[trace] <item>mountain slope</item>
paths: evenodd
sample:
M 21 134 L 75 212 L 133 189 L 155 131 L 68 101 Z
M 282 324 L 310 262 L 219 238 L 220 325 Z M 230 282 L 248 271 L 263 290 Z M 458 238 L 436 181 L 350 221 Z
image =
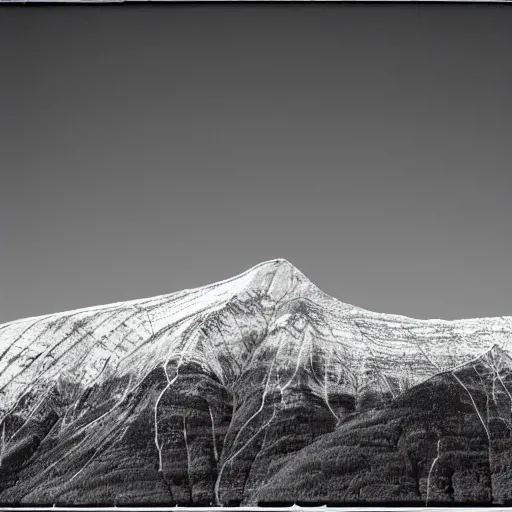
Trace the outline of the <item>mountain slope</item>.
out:
M 497 350 L 506 355 L 512 344 L 512 319 L 508 317 L 454 321 L 424 320 L 373 313 L 341 302 L 324 294 L 286 260 L 270 260 L 221 283 L 163 296 L 16 321 L 0 326 L 0 503 L 53 504 L 230 504 L 277 500 L 382 501 L 426 498 L 422 492 L 403 495 L 376 482 L 372 493 L 341 494 L 313 486 L 316 477 L 306 473 L 313 495 L 294 487 L 296 460 L 313 460 L 330 438 L 337 439 L 355 422 L 364 422 L 370 411 L 381 411 L 388 419 L 401 416 L 397 404 L 450 371 L 452 376 Z M 427 409 L 437 408 L 444 395 L 435 393 Z M 501 398 L 507 387 L 508 365 L 503 366 Z M 341 462 L 346 458 L 337 441 L 332 449 Z M 342 476 L 336 476 L 333 487 L 341 487 Z M 498 376 L 491 378 L 495 397 Z M 461 494 L 460 502 L 474 500 Z
M 508 355 L 496 346 L 491 351 L 474 361 L 454 370 L 441 373 L 410 390 L 391 402 L 350 417 L 333 432 L 323 436 L 303 450 L 289 458 L 286 465 L 267 482 L 266 488 L 271 489 L 274 501 L 296 501 L 330 503 L 388 502 L 448 506 L 456 503 L 489 504 L 512 504 L 510 481 L 512 474 L 512 403 L 509 391 L 512 387 L 511 361 Z M 263 487 L 253 499 L 256 503 L 268 501 Z

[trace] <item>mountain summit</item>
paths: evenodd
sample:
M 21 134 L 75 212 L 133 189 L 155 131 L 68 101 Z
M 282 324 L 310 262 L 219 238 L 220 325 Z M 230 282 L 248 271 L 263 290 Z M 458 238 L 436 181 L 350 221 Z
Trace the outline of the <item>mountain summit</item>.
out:
M 512 317 L 452 321 L 422 320 L 370 312 L 339 301 L 323 293 L 287 260 L 277 259 L 260 264 L 235 277 L 211 285 L 161 296 L 14 321 L 0 326 L 0 504 L 138 504 L 254 504 L 272 501 L 322 503 L 410 502 L 503 503 L 512 498 L 504 482 L 508 477 L 497 459 L 508 450 L 512 388 L 509 383 Z M 482 442 L 488 446 L 486 482 L 469 495 L 461 475 L 476 470 L 469 445 Z M 472 462 L 459 467 L 442 460 L 441 445 L 459 439 Z M 426 422 L 431 424 L 426 435 L 432 442 L 421 446 L 408 438 Z M 372 456 L 376 467 L 393 467 L 394 474 L 371 472 L 364 461 Z M 333 455 L 340 471 L 327 474 L 322 462 Z M 437 492 L 446 472 L 450 474 L 449 493 Z M 435 413 L 447 405 L 443 392 L 451 401 L 444 420 Z M 375 438 L 390 437 L 374 454 Z M 380 435 L 371 429 L 381 422 Z M 320 484 L 318 470 L 328 484 Z

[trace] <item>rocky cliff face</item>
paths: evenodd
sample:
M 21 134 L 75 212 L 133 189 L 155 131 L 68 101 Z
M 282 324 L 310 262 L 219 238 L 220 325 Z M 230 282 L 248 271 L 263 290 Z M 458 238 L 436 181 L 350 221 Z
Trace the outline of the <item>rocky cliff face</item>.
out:
M 512 498 L 508 483 L 512 469 L 512 388 L 509 355 L 512 344 L 512 317 L 457 321 L 423 320 L 374 313 L 345 304 L 324 294 L 286 260 L 274 260 L 256 266 L 240 276 L 213 285 L 159 297 L 22 320 L 0 325 L 0 502 L 4 504 L 138 505 L 159 504 L 251 504 L 279 502 L 330 503 L 505 503 Z

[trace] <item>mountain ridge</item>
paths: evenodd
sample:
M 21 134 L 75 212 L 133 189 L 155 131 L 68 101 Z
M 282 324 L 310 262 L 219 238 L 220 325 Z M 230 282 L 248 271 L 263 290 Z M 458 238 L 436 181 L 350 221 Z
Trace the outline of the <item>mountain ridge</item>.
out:
M 343 301 L 336 296 L 330 295 L 323 291 L 300 270 L 288 260 L 284 258 L 274 258 L 274 259 L 262 261 L 243 272 L 234 276 L 204 285 L 178 290 L 174 292 L 116 302 L 108 302 L 103 304 L 81 307 L 69 310 L 66 310 L 27 317 L 22 317 L 4 322 L 0 324 L 0 328 L 17 323 L 48 318 L 58 315 L 62 315 L 87 312 L 112 307 L 127 306 L 143 302 L 168 298 L 181 294 L 200 291 L 207 288 L 217 285 L 225 284 L 233 281 L 252 273 L 258 269 L 276 263 L 288 266 L 301 275 L 323 294 L 342 305 L 364 311 L 371 314 L 380 315 L 385 314 L 386 316 L 393 317 L 416 320 L 423 322 L 458 322 L 500 319 L 511 319 L 512 315 L 487 316 L 477 317 L 448 319 L 431 317 L 429 318 L 423 318 L 413 317 L 396 313 L 382 313 Z
M 340 301 L 325 294 L 287 260 L 277 259 L 263 262 L 238 275 L 213 284 L 159 296 L 63 312 L 0 325 L 0 347 L 6 346 L 0 354 L 0 408 L 5 398 L 6 385 L 12 389 L 11 403 L 19 393 L 14 385 L 27 374 L 26 383 L 31 382 L 31 376 L 41 371 L 45 376 L 55 365 L 55 376 L 61 374 L 67 364 L 66 359 L 53 362 L 54 344 L 66 355 L 82 352 L 90 370 L 84 382 L 91 382 L 116 360 L 120 375 L 131 372 L 141 361 L 124 353 L 147 356 L 146 369 L 142 365 L 138 376 L 167 359 L 160 344 L 174 344 L 174 350 L 200 361 L 206 368 L 215 362 L 220 349 L 229 351 L 230 366 L 242 364 L 235 358 L 246 357 L 238 345 L 240 323 L 246 322 L 251 335 L 269 340 L 282 328 L 289 333 L 301 333 L 305 325 L 313 325 L 325 343 L 336 345 L 329 350 L 338 351 L 339 339 L 345 339 L 343 350 L 356 351 L 360 369 L 369 356 L 362 353 L 373 346 L 378 354 L 373 358 L 382 362 L 385 358 L 398 364 L 397 348 L 402 344 L 404 352 L 414 352 L 430 366 L 450 367 L 483 354 L 496 342 L 507 346 L 512 344 L 512 317 L 497 317 L 448 321 L 415 319 L 403 316 L 372 312 Z M 449 344 L 451 363 L 445 364 L 424 345 L 430 332 L 447 330 L 450 336 L 459 335 L 462 344 L 476 333 L 481 333 L 461 352 Z M 228 327 L 216 325 L 216 318 L 226 317 L 231 325 L 231 340 L 229 349 L 225 347 L 223 332 Z M 198 351 L 193 347 L 205 337 L 215 345 Z M 19 369 L 15 381 L 5 382 L 6 376 Z M 233 315 L 229 312 L 235 303 L 245 305 Z M 220 375 L 222 363 L 217 362 L 215 371 Z M 442 343 L 442 339 L 430 344 L 434 349 Z M 490 342 L 482 345 L 485 330 Z M 500 339 L 500 331 L 508 335 L 506 340 Z M 383 346 L 379 338 L 385 336 L 387 346 Z M 185 334 L 189 336 L 191 343 L 182 341 Z M 318 320 L 310 320 L 313 312 Z M 71 364 L 75 364 L 75 357 L 70 357 Z M 228 373 L 237 371 L 228 367 Z M 246 305 L 250 309 L 241 313 Z
M 435 409 L 439 405 L 420 392 L 429 388 L 439 398 L 444 388 L 463 410 L 469 426 L 476 420 L 466 404 L 469 387 L 480 384 L 464 369 L 468 384 L 453 382 L 460 369 L 482 364 L 489 372 L 493 399 L 500 403 L 500 423 L 506 422 L 502 401 L 508 399 L 498 379 L 508 382 L 508 367 L 494 362 L 495 354 L 509 353 L 512 346 L 512 316 L 447 321 L 418 319 L 373 312 L 347 304 L 324 293 L 287 260 L 277 259 L 261 263 L 239 275 L 213 284 L 160 296 L 68 311 L 0 325 L 0 503 L 110 504 L 119 502 L 143 504 L 182 503 L 204 504 L 253 503 L 261 501 L 260 490 L 275 482 L 275 496 L 288 496 L 294 485 L 282 468 L 302 472 L 302 450 L 347 429 L 346 421 L 360 434 L 357 419 L 373 414 L 388 420 L 395 404 L 419 393 Z M 426 417 L 432 412 L 410 403 L 399 421 L 411 422 L 409 410 Z M 419 495 L 403 489 L 402 498 Z M 377 486 L 373 480 L 363 485 Z

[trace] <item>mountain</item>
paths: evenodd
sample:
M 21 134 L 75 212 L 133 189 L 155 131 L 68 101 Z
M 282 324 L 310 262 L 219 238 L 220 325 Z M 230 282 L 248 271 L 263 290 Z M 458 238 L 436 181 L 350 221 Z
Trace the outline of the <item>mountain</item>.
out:
M 234 278 L 208 286 L 150 298 L 14 321 L 0 326 L 0 503 L 7 505 L 247 505 L 284 503 L 391 504 L 506 504 L 512 501 L 512 381 L 512 317 L 449 321 L 413 319 L 396 315 L 377 314 L 339 301 L 323 293 L 289 262 L 280 259 L 262 263 Z

